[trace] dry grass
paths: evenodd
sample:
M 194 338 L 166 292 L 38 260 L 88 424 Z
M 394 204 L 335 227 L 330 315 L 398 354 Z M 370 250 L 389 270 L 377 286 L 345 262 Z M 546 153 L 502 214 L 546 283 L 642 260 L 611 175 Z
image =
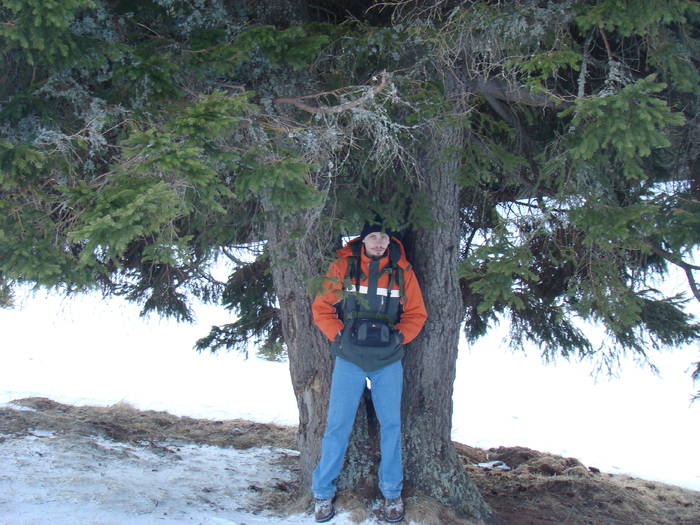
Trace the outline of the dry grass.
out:
M 227 421 L 205 420 L 175 416 L 166 412 L 154 411 L 140 411 L 125 403 L 120 403 L 107 407 L 93 407 L 64 405 L 45 398 L 28 398 L 13 401 L 14 405 L 35 409 L 31 411 L 19 411 L 0 408 L 0 433 L 22 435 L 35 428 L 63 433 L 76 433 L 82 435 L 100 434 L 116 441 L 135 443 L 155 443 L 167 440 L 172 440 L 240 449 L 267 446 L 276 446 L 282 448 L 296 448 L 296 427 L 256 423 L 240 419 Z
M 700 493 L 674 486 L 625 476 L 602 473 L 585 467 L 578 460 L 544 453 L 521 447 L 499 448 L 486 451 L 457 444 L 458 451 L 470 475 L 479 488 L 483 496 L 501 518 L 511 525 L 700 525 Z M 476 467 L 474 463 L 499 459 L 511 467 L 512 471 L 489 471 Z
M 500 519 L 510 525 L 700 525 L 700 493 L 665 484 L 598 472 L 587 468 L 575 459 L 552 455 L 521 447 L 500 448 L 487 450 L 456 444 L 457 450 L 469 474 Z M 37 430 L 46 430 L 65 435 L 102 435 L 113 440 L 131 443 L 158 451 L 161 443 L 177 441 L 242 449 L 263 446 L 271 446 L 294 449 L 296 445 L 296 428 L 240 420 L 216 421 L 174 416 L 165 412 L 139 411 L 124 403 L 108 407 L 77 407 L 61 404 L 45 398 L 29 398 L 12 402 L 16 406 L 33 410 L 0 409 L 0 434 L 22 436 Z M 406 498 L 406 513 L 409 520 L 426 525 L 474 525 L 471 521 L 458 518 L 450 510 L 427 498 L 411 496 Z M 256 507 L 277 510 L 280 514 L 303 512 L 310 507 L 311 500 L 298 497 L 298 487 L 285 483 L 267 491 Z M 380 511 L 363 493 L 340 493 L 337 502 L 338 507 L 351 513 L 354 520 L 361 522 Z M 512 471 L 487 471 L 474 464 L 498 459 L 511 467 Z M 293 471 L 298 468 L 298 459 L 288 458 L 286 467 Z

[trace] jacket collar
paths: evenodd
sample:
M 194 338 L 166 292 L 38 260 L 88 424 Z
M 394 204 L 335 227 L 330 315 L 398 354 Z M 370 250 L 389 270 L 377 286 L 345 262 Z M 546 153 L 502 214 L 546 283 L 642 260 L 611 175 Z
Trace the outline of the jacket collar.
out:
M 339 257 L 349 257 L 353 255 L 352 247 L 355 243 L 359 243 L 361 248 L 361 261 L 363 264 L 368 263 L 372 260 L 365 255 L 364 248 L 361 243 L 361 239 L 359 236 L 352 239 L 336 252 Z M 409 264 L 406 258 L 404 246 L 399 239 L 392 235 L 392 241 L 397 243 L 400 247 L 401 255 L 397 265 L 403 268 L 407 268 Z M 388 252 L 380 259 L 382 267 L 386 263 L 388 263 L 389 256 Z

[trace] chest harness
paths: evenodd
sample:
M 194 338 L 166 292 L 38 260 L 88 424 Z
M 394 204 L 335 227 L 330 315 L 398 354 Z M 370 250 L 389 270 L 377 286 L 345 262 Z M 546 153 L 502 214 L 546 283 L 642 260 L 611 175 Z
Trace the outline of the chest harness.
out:
M 346 277 L 350 279 L 350 283 L 346 283 L 346 290 L 355 291 L 346 297 L 343 317 L 345 321 L 357 319 L 371 319 L 386 323 L 391 329 L 398 319 L 400 300 L 391 301 L 395 282 L 398 286 L 398 294 L 401 301 L 405 304 L 404 281 L 404 269 L 398 264 L 401 257 L 401 249 L 398 243 L 392 239 L 388 248 L 389 262 L 381 271 L 377 277 L 377 281 L 385 274 L 389 275 L 386 295 L 386 299 L 372 300 L 371 294 L 376 295 L 376 281 L 374 287 L 370 281 L 366 300 L 362 296 L 360 283 L 362 279 L 370 280 L 370 276 L 365 276 L 362 271 L 361 257 L 362 243 L 358 241 L 351 244 L 352 254 L 349 258 L 348 273 Z M 379 308 L 371 308 L 375 305 Z M 370 263 L 370 269 L 373 262 Z

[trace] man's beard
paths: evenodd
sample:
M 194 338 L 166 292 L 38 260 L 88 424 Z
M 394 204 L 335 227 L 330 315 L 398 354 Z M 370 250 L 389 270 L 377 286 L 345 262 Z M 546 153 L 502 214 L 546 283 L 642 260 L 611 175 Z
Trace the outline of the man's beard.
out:
M 387 251 L 388 250 L 384 250 L 381 254 L 377 255 L 368 254 L 366 249 L 366 255 L 372 260 L 379 260 L 385 256 Z

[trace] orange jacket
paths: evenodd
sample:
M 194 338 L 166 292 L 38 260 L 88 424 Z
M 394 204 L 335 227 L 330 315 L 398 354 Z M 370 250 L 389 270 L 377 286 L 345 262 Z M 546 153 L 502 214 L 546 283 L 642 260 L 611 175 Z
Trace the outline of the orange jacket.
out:
M 315 323 L 329 340 L 334 341 L 337 335 L 344 328 L 344 323 L 338 316 L 337 305 L 343 299 L 340 291 L 347 276 L 349 264 L 349 259 L 352 255 L 351 243 L 360 242 L 359 237 L 350 241 L 342 248 L 337 251 L 338 257 L 329 267 L 324 285 L 325 290 L 316 297 L 312 305 L 312 315 Z M 393 237 L 401 249 L 401 256 L 397 264 L 403 269 L 404 281 L 404 291 L 405 301 L 401 300 L 402 310 L 399 321 L 394 328 L 401 332 L 404 344 L 408 343 L 418 335 L 427 319 L 427 315 L 420 287 L 414 272 L 406 257 L 404 248 L 400 241 Z M 364 246 L 361 251 L 361 267 L 363 280 L 359 281 L 361 286 L 367 286 L 366 277 L 369 273 L 369 265 L 370 259 L 365 255 Z M 389 283 L 389 275 L 385 274 L 380 277 L 377 287 L 386 289 Z M 389 263 L 389 256 L 385 255 L 380 261 L 380 271 Z M 395 281 L 392 288 L 398 292 L 399 284 Z

